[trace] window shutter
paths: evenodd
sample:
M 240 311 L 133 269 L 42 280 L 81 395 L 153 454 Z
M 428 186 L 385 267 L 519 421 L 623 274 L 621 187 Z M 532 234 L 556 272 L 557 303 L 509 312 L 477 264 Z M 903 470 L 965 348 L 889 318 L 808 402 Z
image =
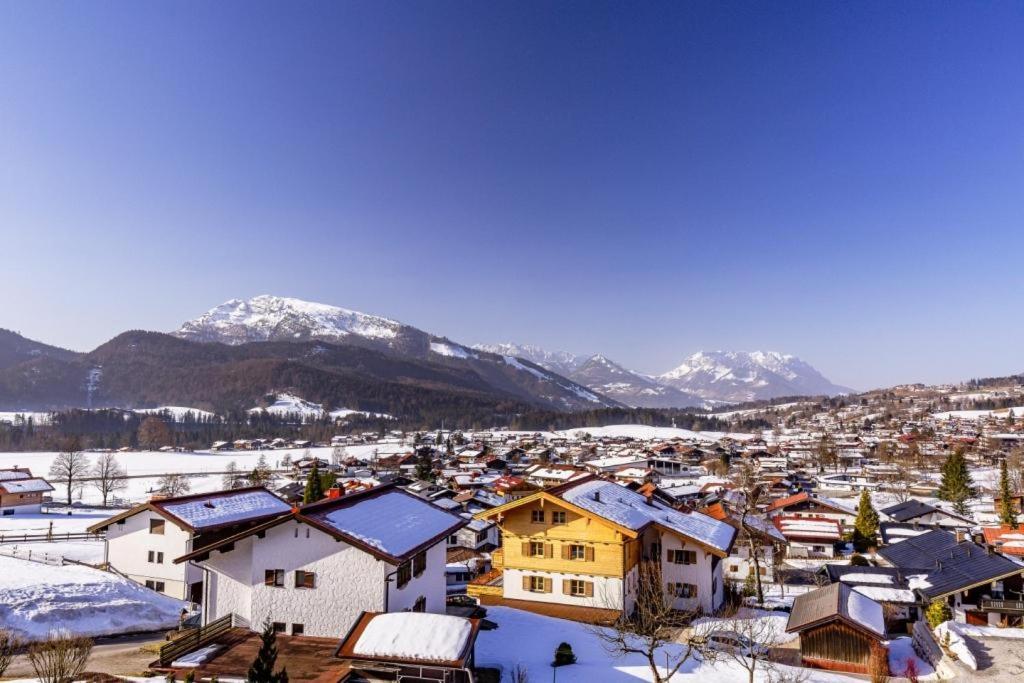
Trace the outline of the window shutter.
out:
M 544 558 L 553 558 L 553 544 L 547 543 L 549 544 L 544 544 Z
M 531 588 L 531 581 L 529 576 L 523 575 L 522 578 L 522 586 L 524 590 L 529 591 Z
M 565 595 L 571 595 L 571 582 L 567 579 L 562 579 L 562 593 Z
M 585 560 L 590 562 L 594 561 L 595 553 L 595 549 L 591 546 L 585 546 Z
M 531 550 L 529 542 L 523 542 L 521 550 L 523 557 L 527 557 L 531 556 Z
M 584 582 L 585 596 L 588 597 L 594 597 L 594 586 L 593 582 Z
M 544 586 L 544 593 L 552 593 L 553 589 L 553 583 L 551 578 L 543 578 Z
M 570 560 L 570 545 L 563 543 L 561 546 L 561 559 L 566 560 Z
M 671 549 L 666 549 L 666 562 L 672 562 L 674 558 L 673 557 L 673 550 Z

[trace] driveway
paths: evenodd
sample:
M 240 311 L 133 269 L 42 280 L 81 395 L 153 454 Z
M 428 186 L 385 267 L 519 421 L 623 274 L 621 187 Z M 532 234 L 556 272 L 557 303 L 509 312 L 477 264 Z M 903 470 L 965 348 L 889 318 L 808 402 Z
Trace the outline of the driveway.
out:
M 157 648 L 165 642 L 165 632 L 152 633 L 99 639 L 94 646 L 86 667 L 86 671 L 99 672 L 124 675 L 139 675 L 148 670 L 148 666 L 156 657 Z M 16 656 L 11 665 L 4 674 L 4 678 L 34 678 L 35 675 L 26 655 Z
M 964 682 L 981 680 L 986 681 L 1016 683 L 1024 679 L 1024 639 L 970 636 L 964 635 L 965 641 L 978 662 L 978 671 L 971 671 L 962 666 L 957 666 L 963 673 L 954 680 Z

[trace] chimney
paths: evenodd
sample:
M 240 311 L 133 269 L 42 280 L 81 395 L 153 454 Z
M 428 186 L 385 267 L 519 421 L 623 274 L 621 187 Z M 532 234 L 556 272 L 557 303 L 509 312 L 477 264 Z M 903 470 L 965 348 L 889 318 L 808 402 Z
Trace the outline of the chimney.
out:
M 336 485 L 327 490 L 327 499 L 337 499 L 343 496 L 343 492 L 340 487 Z

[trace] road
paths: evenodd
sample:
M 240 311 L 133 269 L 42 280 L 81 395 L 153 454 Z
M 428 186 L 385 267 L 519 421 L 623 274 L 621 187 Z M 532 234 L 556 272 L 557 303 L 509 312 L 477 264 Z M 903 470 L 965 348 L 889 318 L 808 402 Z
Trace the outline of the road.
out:
M 165 641 L 165 631 L 113 637 L 99 638 L 93 648 L 86 667 L 87 671 L 126 675 L 139 675 L 147 670 L 149 664 L 156 659 L 156 648 Z M 16 657 L 4 675 L 4 678 L 34 678 L 34 673 L 27 656 L 23 654 Z

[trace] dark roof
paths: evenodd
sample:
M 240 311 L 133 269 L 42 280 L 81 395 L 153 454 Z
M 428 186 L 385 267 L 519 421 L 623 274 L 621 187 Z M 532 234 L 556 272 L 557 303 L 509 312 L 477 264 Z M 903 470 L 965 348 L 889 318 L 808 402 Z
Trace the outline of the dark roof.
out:
M 880 510 L 880 512 L 890 517 L 898 522 L 906 522 L 922 516 L 937 512 L 949 518 L 962 520 L 970 525 L 971 521 L 947 511 L 914 499 L 910 499 L 904 502 L 896 504 Z
M 848 608 L 852 587 L 843 583 L 834 583 L 825 587 L 799 595 L 795 598 L 786 628 L 787 632 L 801 631 L 836 620 L 840 620 L 852 627 L 877 639 L 883 636 L 852 617 Z M 861 600 L 871 600 L 865 596 L 857 595 Z
M 1017 573 L 1024 573 L 1024 567 L 999 554 L 988 551 L 985 547 L 968 540 L 958 542 L 954 534 L 944 530 L 933 530 L 880 549 L 877 553 L 895 567 L 901 569 L 905 575 L 924 574 L 926 586 L 916 589 L 927 599 L 933 599 Z

